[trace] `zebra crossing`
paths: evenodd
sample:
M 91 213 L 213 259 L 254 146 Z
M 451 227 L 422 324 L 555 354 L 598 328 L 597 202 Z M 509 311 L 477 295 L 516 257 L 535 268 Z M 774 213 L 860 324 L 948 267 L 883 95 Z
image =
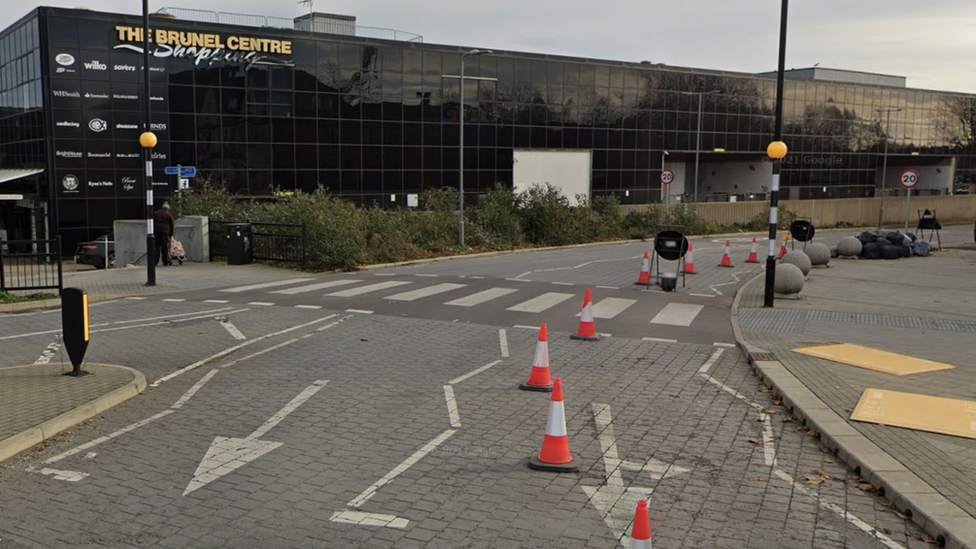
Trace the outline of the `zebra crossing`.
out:
M 539 314 L 564 304 L 582 298 L 576 293 L 531 290 L 523 285 L 503 281 L 501 286 L 475 291 L 470 290 L 461 295 L 470 284 L 449 282 L 426 285 L 422 282 L 411 288 L 417 281 L 388 279 L 377 282 L 361 278 L 343 278 L 318 282 L 313 278 L 294 278 L 222 289 L 219 291 L 233 294 L 262 289 L 267 296 L 320 296 L 326 298 L 351 298 L 375 295 L 384 301 L 408 303 L 436 301 L 438 305 L 470 309 L 478 307 L 497 307 L 514 313 Z M 689 327 L 696 320 L 703 309 L 703 305 L 671 302 L 663 305 L 650 319 L 642 322 L 666 326 Z M 638 303 L 638 299 L 618 297 L 603 297 L 593 302 L 593 318 L 607 320 L 617 317 Z M 295 305 L 301 308 L 321 308 L 321 305 Z M 251 302 L 255 304 L 272 305 L 267 302 Z M 653 315 L 648 311 L 648 317 Z

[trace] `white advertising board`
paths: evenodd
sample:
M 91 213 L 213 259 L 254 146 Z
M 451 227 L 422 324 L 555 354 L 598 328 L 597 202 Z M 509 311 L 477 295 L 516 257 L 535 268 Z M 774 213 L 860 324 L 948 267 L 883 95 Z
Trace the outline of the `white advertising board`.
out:
M 592 165 L 592 155 L 590 150 L 523 150 L 515 149 L 514 154 L 513 179 L 515 192 L 522 192 L 534 186 L 545 186 L 547 183 L 557 189 L 573 206 L 577 205 L 576 194 L 590 198 Z

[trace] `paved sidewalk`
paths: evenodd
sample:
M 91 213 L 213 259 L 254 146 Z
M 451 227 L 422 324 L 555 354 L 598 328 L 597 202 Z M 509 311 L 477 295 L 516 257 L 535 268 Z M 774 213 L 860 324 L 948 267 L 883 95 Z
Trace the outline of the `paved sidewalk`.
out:
M 733 329 L 759 375 L 782 394 L 785 402 L 843 459 L 939 542 L 950 548 L 976 548 L 976 440 L 848 420 L 864 389 L 868 387 L 976 401 L 976 366 L 971 359 L 976 343 L 976 293 L 972 287 L 976 263 L 976 250 L 948 249 L 929 258 L 914 258 L 895 261 L 831 260 L 830 268 L 813 269 L 799 299 L 777 298 L 774 309 L 763 309 L 763 277 L 758 277 L 742 288 L 733 307 Z M 850 343 L 952 364 L 956 369 L 900 377 L 839 364 L 796 353 L 791 349 L 828 342 Z

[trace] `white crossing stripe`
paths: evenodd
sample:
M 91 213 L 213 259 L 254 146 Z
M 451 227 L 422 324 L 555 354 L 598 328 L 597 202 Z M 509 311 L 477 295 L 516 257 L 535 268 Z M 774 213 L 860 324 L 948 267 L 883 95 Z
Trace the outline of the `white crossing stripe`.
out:
M 443 283 L 432 286 L 402 293 L 386 297 L 385 299 L 400 301 L 412 301 L 450 291 L 467 286 L 465 284 L 447 283 Z
M 361 282 L 360 280 L 341 279 L 343 280 L 332 280 L 325 282 L 278 290 L 268 292 L 273 294 L 294 295 L 307 292 L 333 287 L 341 286 Z
M 313 278 L 296 278 L 292 279 L 280 280 L 237 287 L 223 289 L 218 291 L 232 293 L 238 293 L 253 290 L 262 289 L 293 284 L 314 280 Z
M 230 302 L 227 300 L 222 300 L 210 299 L 208 300 L 204 300 L 205 303 L 210 303 L 225 304 Z
M 318 305 L 296 305 L 295 308 L 306 309 L 313 309 L 313 310 L 322 308 L 322 306 Z
M 690 326 L 703 307 L 702 305 L 674 303 L 668 303 L 651 321 L 652 324 L 660 324 L 686 327 Z
M 549 292 L 524 302 L 508 308 L 507 310 L 520 312 L 537 313 L 544 311 L 569 299 L 575 296 L 573 294 Z
M 613 318 L 637 302 L 637 300 L 617 298 L 606 298 L 593 305 L 593 314 L 594 318 L 609 319 Z M 578 317 L 582 314 L 577 312 L 576 316 Z
M 494 299 L 516 292 L 518 290 L 506 288 L 493 288 L 450 301 L 444 304 L 449 305 L 465 307 L 470 307 L 481 304 Z
M 164 299 L 161 301 L 166 302 L 183 302 L 187 300 L 183 298 L 167 298 L 169 299 Z
M 399 286 L 409 284 L 412 282 L 402 281 L 391 281 L 387 282 L 377 283 L 355 288 L 340 291 L 328 294 L 325 296 L 336 297 L 351 297 Z

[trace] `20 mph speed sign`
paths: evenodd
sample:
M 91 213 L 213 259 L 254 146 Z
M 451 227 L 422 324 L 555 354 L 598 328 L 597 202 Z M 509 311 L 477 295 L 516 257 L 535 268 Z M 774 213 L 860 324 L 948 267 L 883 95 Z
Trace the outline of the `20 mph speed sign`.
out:
M 664 185 L 668 185 L 672 183 L 674 179 L 674 173 L 670 170 L 664 170 L 661 174 L 661 181 Z
M 907 170 L 901 174 L 901 185 L 906 188 L 914 188 L 918 184 L 920 177 L 919 173 L 914 170 Z

